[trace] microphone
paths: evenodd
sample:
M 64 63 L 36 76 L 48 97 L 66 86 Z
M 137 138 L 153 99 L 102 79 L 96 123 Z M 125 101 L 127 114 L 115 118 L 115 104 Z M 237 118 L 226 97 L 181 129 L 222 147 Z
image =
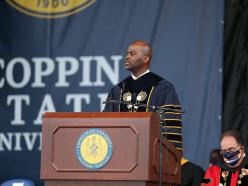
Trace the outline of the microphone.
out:
M 120 100 L 115 100 L 111 97 L 110 96 L 109 98 L 110 94 L 109 95 L 106 99 L 107 100 L 103 101 L 103 105 L 104 103 L 105 105 L 104 111 L 106 109 L 106 105 L 110 103 L 117 104 L 123 104 L 122 100 L 121 102 L 123 91 L 124 93 L 125 84 L 125 80 L 124 82 L 123 80 L 122 85 L 119 86 L 120 88 Z M 122 89 L 121 87 L 122 86 Z
M 164 112 L 168 111 L 173 112 L 185 113 L 183 110 L 179 109 L 173 109 L 161 107 L 154 106 L 150 106 L 145 104 L 139 103 L 133 103 L 135 104 L 131 103 L 131 104 L 127 102 L 119 100 L 115 100 L 111 98 L 107 98 L 104 102 L 103 100 L 103 104 L 110 103 L 122 105 L 132 105 L 132 107 L 136 106 L 141 107 L 153 109 L 151 110 L 155 112 L 157 111 L 161 111 Z

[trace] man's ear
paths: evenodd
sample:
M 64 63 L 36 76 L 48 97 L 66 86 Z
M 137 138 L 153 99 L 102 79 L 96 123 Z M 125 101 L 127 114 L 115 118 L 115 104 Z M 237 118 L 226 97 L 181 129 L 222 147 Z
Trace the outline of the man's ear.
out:
M 149 65 L 150 57 L 148 56 L 144 56 L 144 63 Z

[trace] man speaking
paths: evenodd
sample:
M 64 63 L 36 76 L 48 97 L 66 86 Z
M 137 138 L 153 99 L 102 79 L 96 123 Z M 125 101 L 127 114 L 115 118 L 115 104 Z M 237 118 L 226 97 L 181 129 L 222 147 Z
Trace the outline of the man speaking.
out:
M 124 64 L 125 69 L 131 72 L 131 75 L 112 88 L 108 96 L 108 99 L 118 101 L 125 102 L 125 104 L 116 104 L 113 102 L 107 102 L 104 111 L 107 112 L 147 112 L 152 111 L 150 107 L 138 106 L 140 105 L 153 106 L 157 107 L 161 107 L 169 109 L 180 109 L 179 100 L 173 85 L 168 81 L 162 78 L 154 73 L 150 72 L 149 67 L 151 62 L 152 56 L 152 49 L 150 45 L 144 41 L 135 41 L 129 45 L 128 49 L 126 53 Z M 165 121 L 162 128 L 162 132 L 166 137 L 178 150 L 182 151 L 182 132 L 181 117 L 181 113 L 172 111 L 168 112 L 166 110 L 163 120 Z

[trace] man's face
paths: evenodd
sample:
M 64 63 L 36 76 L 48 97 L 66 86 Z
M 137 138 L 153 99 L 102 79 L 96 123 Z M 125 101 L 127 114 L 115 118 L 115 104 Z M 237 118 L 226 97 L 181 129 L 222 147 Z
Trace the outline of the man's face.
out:
M 221 153 L 225 162 L 227 163 L 227 165 L 233 168 L 237 167 L 242 163 L 244 155 L 244 148 L 238 144 L 234 137 L 230 136 L 225 136 L 222 140 L 220 144 L 221 148 Z M 230 162 L 236 159 L 239 159 L 235 165 L 230 165 Z M 232 156 L 230 155 L 233 154 L 233 157 L 229 158 L 228 156 Z
M 125 58 L 124 66 L 126 70 L 128 70 L 132 72 L 138 72 L 146 67 L 147 67 L 148 59 L 148 58 L 144 53 L 144 46 L 139 45 L 131 44 L 128 48 Z

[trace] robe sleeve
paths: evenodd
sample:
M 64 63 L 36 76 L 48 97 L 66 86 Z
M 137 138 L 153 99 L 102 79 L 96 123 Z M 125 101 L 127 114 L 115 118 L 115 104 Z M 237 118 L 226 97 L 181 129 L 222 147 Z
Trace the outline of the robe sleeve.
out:
M 168 141 L 172 143 L 176 148 L 177 149 L 182 152 L 183 151 L 182 142 L 183 144 L 182 130 L 182 126 L 181 113 L 172 111 L 165 111 L 163 119 L 164 123 L 162 127 L 162 133 Z M 172 84 L 166 81 L 162 81 L 158 86 L 154 88 L 154 91 L 151 100 L 150 105 L 161 106 L 159 107 L 170 109 L 181 109 L 181 105 L 180 105 L 178 97 L 174 87 Z
M 214 165 L 210 167 L 209 167 L 206 172 L 204 177 L 205 183 L 202 183 L 201 186 L 219 186 L 220 180 L 221 169 L 218 167 Z

